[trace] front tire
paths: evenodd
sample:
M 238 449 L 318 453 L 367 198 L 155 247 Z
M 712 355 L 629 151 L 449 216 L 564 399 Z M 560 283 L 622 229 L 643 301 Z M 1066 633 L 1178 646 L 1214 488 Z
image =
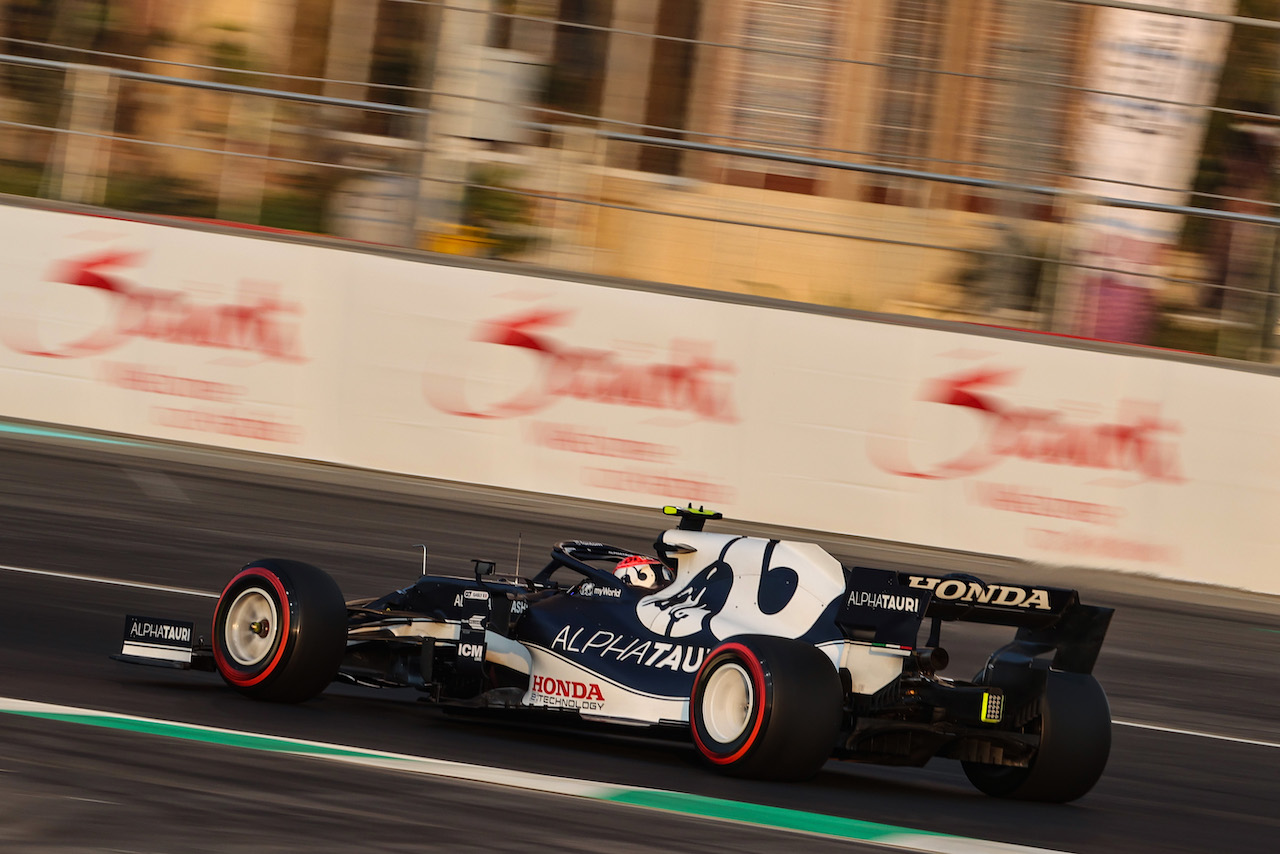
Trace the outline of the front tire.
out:
M 731 640 L 714 649 L 697 674 L 691 696 L 690 721 L 694 743 L 702 757 L 716 768 L 735 775 L 780 780 L 804 780 L 817 773 L 833 751 L 842 715 L 843 689 L 833 664 L 820 650 L 802 641 L 766 636 L 745 636 Z
M 329 575 L 314 566 L 290 560 L 262 560 L 248 565 L 226 585 L 215 608 L 213 649 L 216 667 L 225 682 L 244 695 L 261 700 L 286 703 L 304 702 L 320 693 L 336 677 L 345 649 L 347 634 L 347 610 L 339 588 Z
M 1100 685 L 1092 675 L 1050 671 L 1046 675 L 1038 722 L 1040 746 L 1028 767 L 1004 767 L 971 762 L 962 762 L 965 775 L 981 791 L 990 796 L 1024 800 L 1063 803 L 1078 799 L 1091 790 L 1101 776 L 1108 760 L 1111 742 L 1111 719 L 1108 701 Z

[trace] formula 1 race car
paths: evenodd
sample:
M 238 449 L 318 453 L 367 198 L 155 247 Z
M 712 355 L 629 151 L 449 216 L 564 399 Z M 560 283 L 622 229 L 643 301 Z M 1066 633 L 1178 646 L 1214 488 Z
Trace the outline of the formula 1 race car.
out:
M 345 602 L 331 576 L 310 565 L 286 559 L 261 559 L 245 566 L 225 587 L 215 608 L 211 643 L 194 641 L 190 622 L 128 616 L 120 661 L 216 671 L 232 688 L 254 699 L 291 703 L 309 700 L 334 681 L 374 687 L 414 687 L 434 704 L 536 712 L 557 721 L 642 725 L 689 738 L 710 765 L 738 775 L 793 780 L 813 776 L 829 758 L 919 767 L 935 756 L 960 760 L 973 785 L 990 795 L 1065 803 L 1087 793 L 1103 773 L 1111 744 L 1109 702 L 1092 674 L 1113 610 L 1081 604 L 1074 590 L 983 581 L 965 574 L 934 575 L 844 566 L 818 545 L 704 531 L 721 514 L 691 507 L 663 510 L 680 521 L 658 538 L 654 558 L 596 542 L 564 541 L 552 547 L 550 562 L 532 578 L 498 577 L 491 562 L 476 560 L 474 578 L 425 574 L 411 585 L 376 599 Z M 995 650 L 971 682 L 939 676 L 949 659 L 940 642 L 940 624 L 957 619 L 1018 627 L 1012 641 Z

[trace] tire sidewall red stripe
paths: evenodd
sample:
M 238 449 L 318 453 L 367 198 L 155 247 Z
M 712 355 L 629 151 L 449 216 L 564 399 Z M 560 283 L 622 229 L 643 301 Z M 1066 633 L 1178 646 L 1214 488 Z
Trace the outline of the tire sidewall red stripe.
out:
M 741 760 L 753 749 L 763 729 L 768 709 L 766 675 L 757 655 L 748 647 L 741 643 L 729 642 L 717 647 L 699 670 L 694 683 L 695 687 L 691 700 L 691 729 L 695 743 L 701 753 L 710 761 L 718 765 L 730 765 Z M 740 746 L 730 754 L 720 753 L 715 747 L 704 742 L 697 719 L 697 705 L 700 697 L 704 674 L 711 668 L 718 665 L 725 653 L 730 654 L 730 660 L 742 665 L 751 679 L 755 698 L 754 718 L 750 726 L 750 733 Z
M 219 598 L 215 611 L 215 632 L 225 635 L 216 623 L 223 618 L 222 609 L 232 591 L 244 580 L 252 578 L 264 581 L 275 591 L 280 622 L 279 642 L 272 660 L 261 670 L 249 675 L 239 665 L 224 654 L 222 642 L 214 642 L 215 663 L 219 671 L 228 682 L 241 687 L 249 687 L 260 683 L 274 673 L 284 656 L 291 627 L 290 598 L 277 574 L 262 567 L 248 567 L 234 577 L 227 585 Z

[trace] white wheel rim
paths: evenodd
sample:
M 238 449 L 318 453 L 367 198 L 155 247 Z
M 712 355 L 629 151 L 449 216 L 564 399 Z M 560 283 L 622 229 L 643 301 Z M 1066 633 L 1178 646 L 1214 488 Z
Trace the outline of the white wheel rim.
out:
M 227 651 L 237 664 L 244 666 L 252 666 L 260 663 L 271 653 L 280 630 L 278 614 L 274 600 L 260 588 L 252 587 L 241 592 L 233 601 L 227 611 L 224 634 Z
M 728 663 L 715 670 L 708 679 L 702 697 L 701 708 L 703 725 L 708 735 L 720 744 L 730 744 L 743 735 L 749 723 L 754 702 L 754 689 L 750 676 L 743 667 L 735 663 Z

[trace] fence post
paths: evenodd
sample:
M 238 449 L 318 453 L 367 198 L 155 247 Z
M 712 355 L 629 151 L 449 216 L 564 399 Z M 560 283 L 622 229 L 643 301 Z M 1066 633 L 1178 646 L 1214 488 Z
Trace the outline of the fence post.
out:
M 111 69 L 99 66 L 76 65 L 70 67 L 68 76 L 69 92 L 64 87 L 63 132 L 46 166 L 46 182 L 52 197 L 75 203 L 102 204 L 105 198 L 106 176 L 110 155 L 110 144 L 103 144 L 105 139 L 110 140 L 115 113 L 117 81 Z
M 434 56 L 424 142 L 419 175 L 419 202 L 415 228 L 420 244 L 428 242 L 432 233 L 460 224 L 470 158 L 471 136 L 479 92 L 481 49 L 484 45 L 492 11 L 492 0 L 455 0 L 440 10 L 434 45 Z

